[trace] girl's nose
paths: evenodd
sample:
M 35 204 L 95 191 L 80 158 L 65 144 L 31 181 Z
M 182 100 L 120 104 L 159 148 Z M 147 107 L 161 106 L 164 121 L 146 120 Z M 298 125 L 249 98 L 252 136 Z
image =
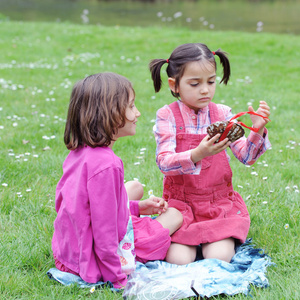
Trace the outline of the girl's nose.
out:
M 208 87 L 205 85 L 203 85 L 200 90 L 201 93 L 204 94 L 208 93 Z
M 139 117 L 141 116 L 141 114 L 137 108 L 136 109 L 136 116 Z

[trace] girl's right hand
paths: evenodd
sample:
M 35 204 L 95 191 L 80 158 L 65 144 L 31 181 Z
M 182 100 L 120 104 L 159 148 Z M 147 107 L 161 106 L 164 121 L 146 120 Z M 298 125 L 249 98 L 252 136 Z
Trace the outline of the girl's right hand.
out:
M 222 142 L 215 143 L 221 135 L 222 134 L 218 134 L 211 138 L 210 138 L 208 134 L 200 143 L 196 148 L 192 149 L 191 154 L 191 160 L 195 163 L 196 163 L 204 158 L 208 156 L 211 156 L 219 153 L 226 149 L 231 143 L 228 139 L 229 138 L 225 138 Z

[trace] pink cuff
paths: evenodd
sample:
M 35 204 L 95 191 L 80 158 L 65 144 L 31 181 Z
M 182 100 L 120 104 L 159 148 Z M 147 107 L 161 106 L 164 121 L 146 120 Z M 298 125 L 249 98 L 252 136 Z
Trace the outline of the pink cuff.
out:
M 130 211 L 132 215 L 138 216 L 140 215 L 139 212 L 139 208 L 138 203 L 139 205 L 139 200 L 130 200 Z

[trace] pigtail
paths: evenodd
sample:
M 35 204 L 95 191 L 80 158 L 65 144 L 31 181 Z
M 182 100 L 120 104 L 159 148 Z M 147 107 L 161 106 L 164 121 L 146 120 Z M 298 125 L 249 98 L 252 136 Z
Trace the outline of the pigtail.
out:
M 166 64 L 168 60 L 164 59 L 154 59 L 149 62 L 149 67 L 151 74 L 152 78 L 155 91 L 155 92 L 159 92 L 161 88 L 162 84 L 161 75 L 161 68 L 165 62 Z
M 227 53 L 219 49 L 213 53 L 218 56 L 220 60 L 221 64 L 223 68 L 223 77 L 220 83 L 224 82 L 224 84 L 227 84 L 229 80 L 230 76 L 230 63 L 228 58 Z

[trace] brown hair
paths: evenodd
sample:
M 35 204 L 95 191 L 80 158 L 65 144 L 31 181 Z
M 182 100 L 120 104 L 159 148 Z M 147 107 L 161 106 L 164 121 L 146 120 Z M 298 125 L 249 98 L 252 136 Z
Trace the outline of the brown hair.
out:
M 169 59 L 154 59 L 150 61 L 149 67 L 151 74 L 154 86 L 155 92 L 159 92 L 162 86 L 161 73 L 160 75 L 162 64 L 168 63 L 166 70 L 168 77 L 175 78 L 175 88 L 179 87 L 179 82 L 184 73 L 185 67 L 188 62 L 206 60 L 212 63 L 215 67 L 217 67 L 214 55 L 206 45 L 201 43 L 189 43 L 178 46 L 172 53 Z M 230 64 L 226 52 L 219 49 L 213 53 L 219 57 L 223 70 L 223 76 L 220 82 L 221 83 L 227 84 L 230 76 Z M 172 95 L 177 98 L 179 97 L 179 94 L 171 91 Z
M 131 82 L 126 78 L 120 75 L 113 73 L 99 73 L 87 77 L 74 85 L 71 95 L 70 100 L 64 136 L 64 141 L 68 150 L 73 150 L 80 146 L 87 145 L 91 147 L 108 146 L 113 141 L 113 137 L 117 132 L 119 128 L 124 126 L 126 121 L 125 112 L 129 102 L 130 91 L 134 92 Z

